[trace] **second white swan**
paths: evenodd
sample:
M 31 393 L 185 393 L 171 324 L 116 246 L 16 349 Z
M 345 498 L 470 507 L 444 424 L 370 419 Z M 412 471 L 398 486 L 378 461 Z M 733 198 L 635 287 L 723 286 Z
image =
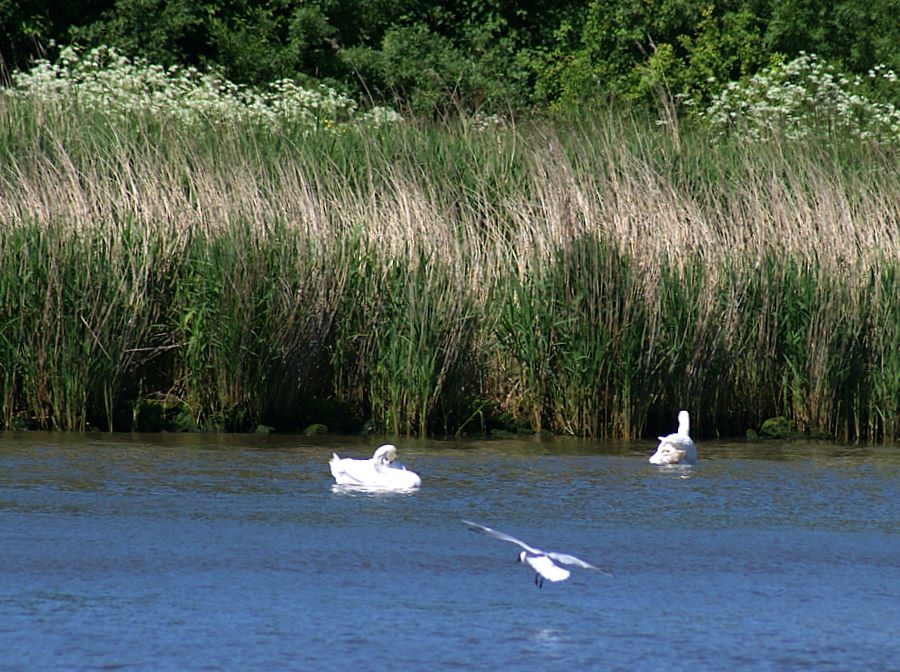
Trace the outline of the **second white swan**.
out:
M 371 459 L 340 458 L 335 452 L 329 463 L 331 471 L 337 485 L 380 490 L 413 490 L 421 487 L 421 480 L 418 474 L 396 463 L 398 451 L 394 445 L 386 444 L 378 448 Z
M 698 458 L 696 446 L 689 435 L 690 427 L 689 413 L 685 410 L 681 410 L 678 415 L 679 426 L 677 432 L 664 436 L 657 437 L 660 442 L 654 455 L 649 458 L 650 463 L 658 465 L 685 464 L 695 464 Z

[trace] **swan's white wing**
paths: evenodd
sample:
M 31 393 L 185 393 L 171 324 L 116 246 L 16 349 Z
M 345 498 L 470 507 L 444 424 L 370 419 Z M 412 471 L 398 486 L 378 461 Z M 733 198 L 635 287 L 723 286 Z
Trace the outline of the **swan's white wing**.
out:
M 667 443 L 679 449 L 686 449 L 694 446 L 694 443 L 690 436 L 682 434 L 675 433 L 664 437 L 658 437 L 661 444 L 663 443 Z
M 335 454 L 330 462 L 331 470 L 338 485 L 365 485 L 370 484 L 376 481 L 379 473 L 374 462 L 369 459 L 340 458 Z
M 507 534 L 479 524 L 465 520 L 461 520 L 465 525 L 474 531 L 485 533 L 498 539 L 511 542 L 519 546 L 530 553 L 543 556 L 544 552 L 539 549 L 533 548 L 520 540 Z
M 686 454 L 684 459 L 685 463 L 691 464 L 696 463 L 698 458 L 697 451 L 696 447 L 692 440 L 688 438 L 687 442 L 686 442 L 680 447 L 684 449 Z
M 335 479 L 339 481 L 344 475 L 343 459 L 339 457 L 338 453 L 333 453 L 333 457 L 329 462 L 330 469 Z
M 650 462 L 654 464 L 676 464 L 681 462 L 690 463 L 696 462 L 697 458 L 697 453 L 695 445 L 693 441 L 688 435 L 679 433 L 674 433 L 663 437 L 658 437 L 660 442 L 656 453 L 650 458 Z
M 550 552 L 545 555 L 558 562 L 565 564 L 572 565 L 588 569 L 594 570 L 606 575 L 610 576 L 612 575 L 602 569 L 575 556 L 567 554 L 554 552 Z
M 650 464 L 663 465 L 678 464 L 686 455 L 686 450 L 680 450 L 668 443 L 662 443 L 658 448 L 655 454 L 649 458 Z
M 555 582 L 567 579 L 570 575 L 569 571 L 556 565 L 547 555 L 530 556 L 526 555 L 524 561 L 546 580 Z

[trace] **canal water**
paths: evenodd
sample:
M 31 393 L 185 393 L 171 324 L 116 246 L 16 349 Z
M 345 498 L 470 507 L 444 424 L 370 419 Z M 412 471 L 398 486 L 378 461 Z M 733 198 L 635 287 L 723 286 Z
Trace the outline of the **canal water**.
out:
M 891 670 L 900 670 L 900 449 L 797 444 L 699 443 L 700 464 L 684 468 L 655 467 L 647 462 L 653 443 L 603 444 L 574 441 L 399 441 L 400 459 L 423 478 L 422 490 L 411 494 L 350 493 L 333 489 L 327 462 L 332 453 L 367 458 L 379 444 L 376 440 L 243 435 L 87 435 L 0 433 L 0 669 L 17 670 Z M 467 530 L 461 518 L 488 525 L 544 549 L 570 553 L 603 567 L 612 577 L 574 568 L 570 580 L 536 587 L 529 569 L 516 562 L 518 546 Z

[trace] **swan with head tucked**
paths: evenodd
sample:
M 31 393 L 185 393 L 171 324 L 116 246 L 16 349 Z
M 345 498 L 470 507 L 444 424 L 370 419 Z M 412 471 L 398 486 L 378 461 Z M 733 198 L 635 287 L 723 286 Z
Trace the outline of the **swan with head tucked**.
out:
M 685 410 L 681 410 L 678 415 L 679 426 L 677 432 L 665 436 L 658 437 L 660 442 L 654 455 L 649 458 L 650 463 L 658 465 L 687 464 L 695 464 L 698 458 L 695 444 L 689 435 L 690 427 L 689 413 Z
M 487 534 L 498 539 L 513 543 L 524 549 L 517 555 L 517 561 L 531 567 L 535 572 L 534 584 L 541 588 L 545 579 L 554 582 L 565 581 L 570 575 L 570 571 L 557 565 L 554 561 L 564 564 L 571 565 L 593 570 L 609 576 L 607 572 L 583 560 L 572 555 L 550 551 L 545 551 L 533 547 L 510 535 L 470 521 L 461 521 L 471 530 Z
M 413 490 L 421 487 L 421 479 L 416 473 L 397 463 L 397 448 L 393 445 L 387 444 L 379 447 L 371 459 L 340 458 L 335 452 L 329 464 L 337 485 L 380 490 Z

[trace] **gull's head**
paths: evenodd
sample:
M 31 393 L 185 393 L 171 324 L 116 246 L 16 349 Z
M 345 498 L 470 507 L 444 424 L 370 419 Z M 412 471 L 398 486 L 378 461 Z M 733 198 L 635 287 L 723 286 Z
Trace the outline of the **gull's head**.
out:
M 525 563 L 526 558 L 527 556 L 527 552 L 525 551 L 521 551 L 518 555 L 516 561 L 518 563 Z
M 395 446 L 391 444 L 386 444 L 378 448 L 374 453 L 373 460 L 378 463 L 388 465 L 393 463 L 397 458 L 397 450 Z

